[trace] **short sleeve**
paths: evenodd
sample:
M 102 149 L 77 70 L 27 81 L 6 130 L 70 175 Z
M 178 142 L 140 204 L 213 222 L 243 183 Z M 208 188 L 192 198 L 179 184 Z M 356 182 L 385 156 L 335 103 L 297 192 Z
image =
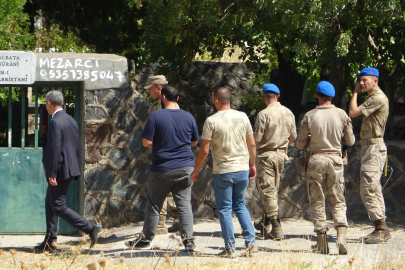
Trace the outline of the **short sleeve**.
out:
M 257 115 L 254 127 L 254 138 L 256 142 L 260 142 L 262 139 L 264 132 L 264 127 L 266 126 L 264 122 L 265 122 L 265 120 L 262 113 L 258 112 L 260 113 Z
M 207 119 L 204 124 L 202 133 L 201 138 L 201 139 L 208 140 L 212 140 L 213 136 L 214 126 L 212 122 L 208 119 Z
M 351 146 L 353 145 L 355 141 L 355 137 L 353 133 L 352 123 L 350 118 L 346 115 L 345 114 L 345 118 L 343 122 L 344 126 L 343 132 L 344 136 L 343 135 L 344 144 Z
M 370 96 L 372 97 L 368 97 L 364 103 L 359 106 L 359 108 L 366 117 L 367 117 L 377 110 L 383 105 L 380 99 L 376 96 Z
M 142 134 L 142 138 L 144 138 L 148 140 L 153 142 L 154 137 L 155 133 L 155 123 L 153 115 L 151 115 L 148 120 L 145 126 Z

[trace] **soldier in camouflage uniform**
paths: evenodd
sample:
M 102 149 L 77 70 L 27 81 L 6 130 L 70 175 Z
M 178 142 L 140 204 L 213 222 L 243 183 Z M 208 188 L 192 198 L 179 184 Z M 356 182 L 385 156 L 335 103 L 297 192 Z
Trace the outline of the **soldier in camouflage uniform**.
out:
M 263 99 L 267 107 L 258 114 L 254 128 L 254 136 L 257 147 L 257 153 L 256 166 L 257 170 L 256 185 L 262 200 L 264 207 L 264 213 L 262 219 L 255 222 L 255 228 L 259 230 L 263 233 L 265 239 L 281 240 L 283 237 L 283 233 L 279 217 L 278 206 L 278 195 L 280 183 L 280 177 L 283 170 L 284 164 L 288 157 L 286 153 L 288 145 L 292 143 L 296 137 L 296 131 L 295 118 L 292 112 L 278 102 L 280 95 L 280 91 L 276 85 L 268 83 L 263 86 Z
M 314 252 L 325 254 L 329 254 L 329 249 L 327 241 L 327 232 L 325 208 L 325 196 L 326 194 L 330 203 L 337 233 L 337 245 L 339 250 L 339 254 L 347 254 L 347 249 L 346 232 L 347 226 L 344 178 L 343 173 L 343 161 L 341 155 L 341 143 L 351 146 L 355 140 L 353 133 L 351 121 L 345 112 L 331 104 L 331 100 L 335 95 L 335 89 L 329 82 L 323 81 L 318 84 L 316 91 L 316 96 L 319 101 L 319 106 L 305 114 L 298 133 L 297 146 L 300 150 L 309 147 L 310 155 L 307 168 L 308 174 L 307 184 L 311 213 L 311 218 L 314 225 L 314 230 L 317 234 L 317 243 L 313 248 Z
M 384 200 L 380 181 L 387 154 L 387 149 L 383 139 L 386 124 L 389 112 L 388 100 L 386 96 L 378 86 L 379 74 L 378 70 L 374 68 L 364 68 L 359 75 L 359 82 L 353 92 L 353 96 L 350 103 L 349 112 L 351 118 L 363 115 L 360 136 L 360 142 L 362 146 L 362 150 L 360 176 L 360 194 L 363 202 L 370 216 L 374 220 L 375 230 L 364 238 L 365 243 L 372 244 L 386 241 L 391 238 L 390 233 L 385 221 L 386 217 Z M 357 107 L 357 96 L 360 91 L 364 91 L 369 94 L 365 102 Z
M 164 203 L 160 212 L 160 217 L 156 234 L 166 234 L 169 232 L 176 232 L 180 230 L 180 226 L 178 218 L 177 208 L 173 199 L 172 193 L 169 194 Z M 148 85 L 143 88 L 147 90 L 149 94 L 153 99 L 158 101 L 158 109 L 162 109 L 161 100 L 161 91 L 163 86 L 168 83 L 164 75 L 155 75 L 157 76 L 152 76 L 148 78 Z M 174 223 L 173 223 L 172 227 L 168 228 L 167 229 L 166 222 L 167 211 L 171 212 L 174 219 Z

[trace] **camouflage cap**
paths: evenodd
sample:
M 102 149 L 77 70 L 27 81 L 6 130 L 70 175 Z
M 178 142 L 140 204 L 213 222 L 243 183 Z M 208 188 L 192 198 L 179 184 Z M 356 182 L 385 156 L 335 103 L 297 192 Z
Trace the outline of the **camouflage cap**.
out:
M 144 89 L 148 89 L 154 85 L 157 84 L 161 85 L 168 84 L 168 82 L 165 77 L 164 75 L 158 75 L 154 76 L 150 76 L 148 79 L 148 85 L 144 87 Z

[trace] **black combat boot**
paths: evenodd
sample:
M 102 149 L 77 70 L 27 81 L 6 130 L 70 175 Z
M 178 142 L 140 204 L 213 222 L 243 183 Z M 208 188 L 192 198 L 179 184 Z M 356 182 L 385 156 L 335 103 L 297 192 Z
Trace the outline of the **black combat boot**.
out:
M 270 231 L 271 225 L 270 218 L 269 218 L 264 214 L 263 214 L 261 219 L 255 221 L 254 224 L 254 228 L 259 231 L 264 235 L 266 235 L 267 232 Z
M 265 235 L 265 239 L 271 239 L 279 241 L 280 240 L 284 237 L 281 225 L 281 221 L 280 221 L 279 217 L 278 217 L 274 219 L 270 219 L 270 224 L 271 222 L 272 227 L 270 232 L 267 231 Z

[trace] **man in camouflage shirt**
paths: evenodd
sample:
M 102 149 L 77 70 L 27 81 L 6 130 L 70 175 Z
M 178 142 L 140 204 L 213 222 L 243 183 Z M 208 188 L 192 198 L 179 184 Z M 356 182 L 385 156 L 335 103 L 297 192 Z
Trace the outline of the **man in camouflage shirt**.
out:
M 360 194 L 363 202 L 370 216 L 374 220 L 375 230 L 364 238 L 365 243 L 372 244 L 386 241 L 392 237 L 386 224 L 385 205 L 380 181 L 387 154 L 387 149 L 383 139 L 386 124 L 389 112 L 388 100 L 386 96 L 378 86 L 379 76 L 378 70 L 374 68 L 364 68 L 359 75 L 359 82 L 354 90 L 349 109 L 349 116 L 353 118 L 363 114 L 360 136 L 362 148 L 360 176 Z M 360 91 L 364 91 L 369 94 L 365 102 L 357 107 L 357 96 Z
M 350 146 L 354 144 L 355 139 L 352 128 L 351 120 L 343 110 L 336 107 L 330 102 L 335 95 L 335 89 L 329 82 L 323 81 L 318 84 L 316 91 L 316 96 L 319 102 L 319 106 L 305 114 L 298 133 L 297 146 L 300 150 L 309 147 L 310 155 L 307 168 L 308 174 L 307 184 L 311 215 L 312 222 L 314 223 L 314 230 L 317 234 L 317 244 L 313 247 L 313 251 L 318 253 L 325 254 L 329 254 L 329 249 L 327 241 L 327 232 L 325 206 L 325 190 L 332 209 L 333 218 L 337 232 L 337 243 L 339 254 L 347 254 L 347 247 L 346 234 L 347 224 L 344 180 L 343 171 L 343 161 L 341 153 L 341 144 L 343 143 Z
M 283 233 L 279 217 L 278 206 L 278 195 L 280 183 L 280 177 L 284 167 L 284 164 L 288 157 L 286 153 L 288 145 L 292 143 L 296 137 L 296 131 L 295 118 L 292 112 L 287 108 L 279 103 L 280 91 L 276 85 L 268 83 L 263 85 L 263 100 L 268 107 L 258 113 L 254 128 L 254 136 L 257 147 L 257 156 L 256 165 L 257 171 L 256 184 L 264 206 L 264 213 L 262 219 L 255 222 L 255 228 L 259 230 L 263 233 L 265 239 L 281 240 L 283 237 Z

